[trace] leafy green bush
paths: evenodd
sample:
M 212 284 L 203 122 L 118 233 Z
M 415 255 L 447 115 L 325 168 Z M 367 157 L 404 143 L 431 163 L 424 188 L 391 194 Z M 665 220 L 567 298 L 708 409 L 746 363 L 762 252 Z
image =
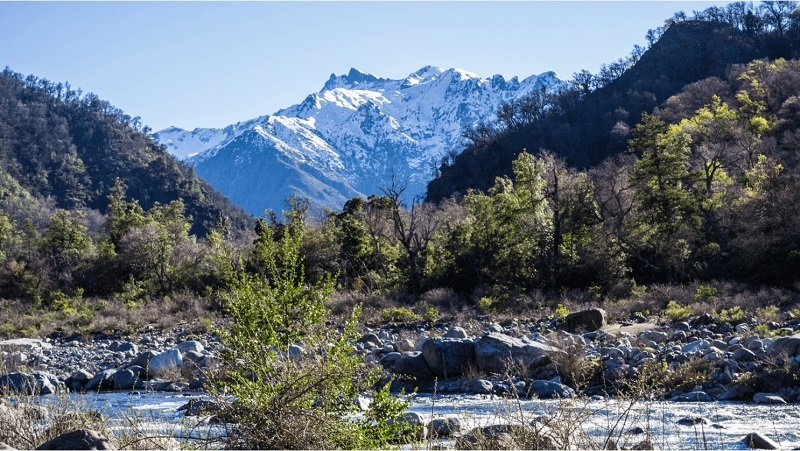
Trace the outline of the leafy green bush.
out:
M 716 315 L 719 320 L 730 323 L 738 323 L 743 322 L 746 316 L 744 310 L 739 306 L 735 306 L 728 309 L 723 309 Z
M 302 240 L 302 227 L 286 227 L 278 245 L 261 255 L 269 276 L 241 273 L 236 276 L 230 288 L 221 294 L 231 324 L 220 332 L 229 350 L 224 357 L 224 371 L 216 380 L 215 386 L 221 398 L 232 396 L 235 401 L 224 404 L 222 415 L 231 421 L 232 427 L 225 439 L 227 448 L 250 449 L 360 449 L 385 448 L 390 442 L 409 440 L 397 419 L 408 403 L 390 394 L 387 387 L 376 391 L 379 374 L 376 369 L 364 368 L 362 358 L 354 352 L 357 321 L 361 310 L 359 305 L 340 330 L 326 325 L 329 314 L 323 303 L 332 290 L 334 283 L 330 277 L 312 286 L 305 284 L 302 261 L 299 251 Z M 356 397 L 365 393 L 374 396 L 371 406 L 359 421 Z M 294 347 L 290 353 L 290 345 L 301 344 L 301 351 Z
M 563 304 L 559 303 L 556 308 L 554 313 L 557 318 L 563 318 L 570 314 L 570 312 L 568 308 Z
M 406 307 L 396 307 L 383 310 L 381 313 L 381 320 L 386 323 L 398 323 L 415 322 L 419 321 L 423 318 Z
M 673 321 L 679 321 L 684 319 L 688 317 L 691 311 L 691 307 L 689 306 L 684 307 L 679 304 L 675 301 L 669 301 L 667 305 L 663 311 L 662 310 L 662 315 L 668 318 Z

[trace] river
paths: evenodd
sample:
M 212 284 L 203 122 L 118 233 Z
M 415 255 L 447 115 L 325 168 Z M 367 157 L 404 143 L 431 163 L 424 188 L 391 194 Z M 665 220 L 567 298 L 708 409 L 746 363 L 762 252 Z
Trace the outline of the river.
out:
M 742 439 L 749 432 L 759 432 L 789 449 L 800 446 L 800 404 L 756 405 L 748 403 L 730 402 L 697 403 L 643 402 L 633 403 L 609 399 L 597 400 L 518 400 L 476 395 L 443 395 L 417 394 L 408 410 L 421 415 L 426 421 L 433 418 L 456 417 L 461 421 L 464 430 L 474 427 L 520 420 L 528 422 L 536 418 L 549 417 L 553 426 L 562 429 L 571 424 L 580 424 L 585 434 L 573 443 L 579 448 L 586 448 L 588 438 L 599 443 L 609 436 L 623 448 L 648 439 L 659 449 L 748 449 Z M 182 437 L 188 442 L 193 441 L 196 446 L 203 447 L 206 438 L 220 433 L 220 427 L 206 424 L 198 425 L 196 418 L 186 418 L 178 409 L 192 399 L 203 395 L 196 393 L 131 392 L 104 392 L 84 395 L 70 394 L 70 399 L 83 408 L 95 409 L 107 416 L 112 428 L 121 428 L 135 417 L 138 425 L 156 433 Z M 688 418 L 700 418 L 704 420 L 693 425 L 683 425 L 678 422 Z M 444 441 L 444 446 L 452 445 L 452 441 Z

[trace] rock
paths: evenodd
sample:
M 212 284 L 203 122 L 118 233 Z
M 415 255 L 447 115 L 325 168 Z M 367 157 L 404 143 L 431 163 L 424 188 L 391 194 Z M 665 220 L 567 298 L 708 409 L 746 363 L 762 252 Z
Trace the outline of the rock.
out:
M 84 385 L 84 390 L 89 391 L 101 390 L 108 389 L 113 389 L 114 386 L 113 377 L 117 370 L 113 369 L 108 369 L 110 370 L 105 370 L 98 373 L 90 380 Z
M 378 362 L 385 368 L 391 368 L 396 362 L 398 360 L 403 357 L 400 352 L 392 352 L 383 356 Z
M 528 396 L 535 396 L 542 399 L 559 398 L 572 398 L 575 394 L 573 389 L 563 384 L 557 382 L 544 380 L 533 380 L 528 387 Z
M 149 364 L 153 357 L 159 354 L 153 350 L 149 350 L 141 353 L 133 360 L 127 366 L 139 366 L 144 368 L 148 368 Z
M 467 339 L 468 335 L 466 331 L 461 327 L 453 327 L 448 329 L 447 333 L 444 336 L 444 338 L 463 339 Z
M 434 376 L 424 357 L 421 352 L 417 351 L 412 352 L 403 352 L 401 357 L 395 361 L 394 370 L 395 373 L 420 381 L 432 380 Z
M 428 424 L 427 431 L 428 429 L 428 439 L 435 439 L 443 437 L 449 437 L 456 433 L 460 432 L 462 427 L 461 421 L 455 417 L 449 417 L 447 418 L 436 418 L 431 420 Z
M 395 347 L 398 352 L 406 352 L 413 351 L 414 349 L 414 343 L 412 340 L 405 338 L 407 339 L 402 339 L 398 340 L 395 344 Z
M 488 394 L 493 392 L 494 387 L 491 381 L 486 380 L 482 379 L 478 379 L 473 381 L 468 385 L 469 389 L 472 393 L 479 394 Z
M 749 362 L 755 360 L 755 352 L 745 348 L 741 348 L 734 351 L 732 355 L 732 360 L 739 362 Z
M 666 332 L 658 331 L 654 331 L 650 330 L 652 331 L 648 331 L 642 332 L 639 336 L 639 340 L 644 342 L 651 341 L 655 343 L 663 343 L 669 340 L 669 336 Z
M 19 372 L 15 372 L 0 376 L 0 391 L 4 391 L 11 394 L 42 395 L 57 393 L 63 384 L 54 375 L 44 372 L 25 373 Z
M 743 440 L 749 448 L 765 449 L 774 450 L 781 449 L 781 445 L 776 442 L 758 432 L 754 432 L 746 435 Z
M 422 348 L 422 353 L 429 367 L 435 376 L 448 378 L 462 375 L 465 369 L 475 361 L 475 345 L 471 340 L 457 339 L 453 339 L 433 338 L 426 341 Z
M 714 400 L 706 392 L 697 390 L 699 391 L 694 391 L 684 394 L 678 395 L 668 400 L 671 402 L 711 402 Z
M 125 390 L 134 388 L 142 385 L 143 379 L 145 372 L 144 368 L 137 366 L 132 366 L 125 369 L 115 371 L 111 378 L 112 387 L 117 390 Z
M 768 354 L 775 357 L 783 356 L 792 358 L 800 355 L 800 334 L 779 338 L 773 341 L 767 349 Z
M 559 352 L 559 350 L 549 345 L 531 341 L 525 342 L 504 334 L 490 332 L 481 337 L 475 344 L 475 362 L 480 369 L 491 373 L 504 374 L 509 367 L 510 363 L 517 362 L 521 363 L 526 367 L 538 356 Z
M 112 450 L 117 448 L 104 437 L 94 430 L 85 429 L 81 429 L 60 435 L 40 445 L 36 450 Z
M 188 352 L 193 351 L 203 354 L 201 353 L 205 350 L 205 346 L 200 342 L 196 340 L 188 340 L 190 341 L 185 341 L 178 344 L 175 348 L 179 350 L 183 354 Z
M 133 343 L 125 341 L 126 342 L 117 342 L 115 341 L 109 346 L 109 350 L 114 351 L 112 352 L 128 353 L 132 355 L 137 355 L 139 352 L 137 345 Z
M 655 448 L 653 442 L 649 440 L 643 440 L 643 441 L 636 443 L 631 447 L 627 449 L 631 450 L 654 450 Z
M 361 337 L 357 342 L 363 344 L 370 343 L 376 347 L 383 347 L 383 343 L 377 335 L 372 333 L 368 333 Z
M 148 377 L 153 378 L 161 377 L 169 375 L 169 373 L 173 373 L 181 368 L 183 359 L 181 352 L 177 349 L 170 349 L 154 356 L 152 358 L 146 368 Z
M 84 369 L 81 369 L 74 371 L 70 377 L 74 381 L 80 382 L 82 384 L 87 382 L 93 378 L 93 374 Z
M 395 421 L 390 419 L 387 424 L 391 426 L 396 422 L 405 430 L 410 432 L 419 440 L 424 440 L 427 435 L 427 427 L 422 416 L 418 413 L 414 412 L 407 412 L 399 416 Z
M 756 393 L 753 397 L 753 402 L 757 404 L 767 405 L 786 404 L 786 400 L 778 394 L 770 393 Z
M 602 328 L 606 325 L 606 312 L 601 308 L 591 308 L 585 310 L 569 314 L 563 319 L 560 325 L 560 328 L 569 332 L 575 333 L 582 332 L 592 332 Z
M 3 442 L 0 442 L 0 450 L 16 450 L 16 448 L 14 448 L 11 446 Z
M 296 360 L 297 360 L 301 359 L 305 351 L 304 350 L 301 346 L 294 344 L 293 344 L 289 346 L 288 351 L 288 355 L 291 359 Z
M 514 424 L 500 424 L 473 428 L 465 435 L 456 439 L 456 449 L 465 450 L 491 449 L 495 450 L 514 449 L 558 449 L 554 440 L 540 429 L 536 429 L 526 425 Z
M 708 422 L 705 418 L 699 417 L 684 417 L 677 421 L 677 424 L 684 426 L 693 426 L 701 424 L 702 425 L 708 424 Z

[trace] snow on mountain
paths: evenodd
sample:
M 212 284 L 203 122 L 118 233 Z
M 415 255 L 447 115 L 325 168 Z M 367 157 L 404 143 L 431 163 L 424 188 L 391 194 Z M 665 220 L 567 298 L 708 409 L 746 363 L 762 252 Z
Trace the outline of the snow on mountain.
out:
M 308 96 L 300 103 L 265 116 L 219 129 L 196 129 L 190 132 L 172 128 L 156 133 L 156 138 L 166 146 L 169 152 L 193 165 L 197 173 L 233 201 L 258 216 L 267 209 L 281 211 L 290 195 L 306 196 L 318 206 L 339 210 L 347 199 L 360 195 L 381 194 L 381 188 L 390 185 L 392 176 L 406 187 L 406 202 L 425 194 L 425 187 L 446 154 L 463 149 L 462 132 L 466 126 L 493 119 L 496 111 L 505 103 L 522 97 L 538 89 L 558 90 L 562 84 L 551 71 L 519 81 L 516 77 L 507 80 L 499 75 L 486 79 L 468 71 L 427 66 L 400 80 L 384 79 L 352 68 L 347 75 L 332 75 L 319 92 Z

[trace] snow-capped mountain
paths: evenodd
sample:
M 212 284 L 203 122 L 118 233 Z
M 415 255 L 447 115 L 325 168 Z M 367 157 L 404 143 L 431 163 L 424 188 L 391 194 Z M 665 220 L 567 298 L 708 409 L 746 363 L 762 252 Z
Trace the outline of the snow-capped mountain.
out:
M 194 166 L 197 173 L 237 204 L 259 217 L 267 209 L 280 211 L 286 207 L 285 201 L 293 194 L 308 197 L 314 205 L 340 210 L 346 200 L 359 195 L 381 194 L 381 188 L 389 186 L 393 175 L 398 183 L 406 186 L 406 201 L 425 194 L 426 186 L 445 155 L 463 149 L 462 132 L 466 126 L 492 119 L 502 104 L 522 97 L 538 89 L 558 90 L 563 84 L 551 71 L 519 81 L 516 77 L 506 80 L 500 75 L 485 79 L 464 70 L 427 66 L 400 80 L 384 79 L 353 69 L 345 76 L 332 75 L 319 92 L 310 95 L 301 103 L 265 116 L 219 129 L 196 129 L 190 132 L 172 127 L 157 133 L 156 137 L 172 154 Z

